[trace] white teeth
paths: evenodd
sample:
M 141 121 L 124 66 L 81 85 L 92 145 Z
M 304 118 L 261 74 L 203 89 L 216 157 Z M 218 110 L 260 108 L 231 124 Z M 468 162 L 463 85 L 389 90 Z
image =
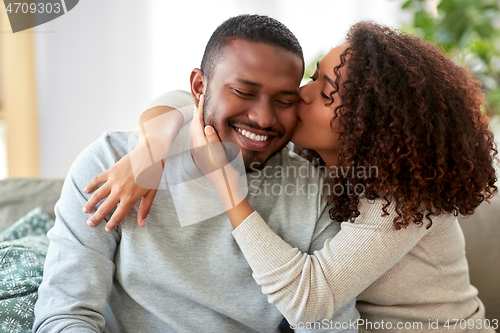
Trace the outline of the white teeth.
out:
M 255 141 L 261 142 L 266 140 L 270 137 L 269 136 L 261 135 L 257 135 L 254 133 L 244 130 L 237 128 L 238 132 L 250 139 L 254 141 Z

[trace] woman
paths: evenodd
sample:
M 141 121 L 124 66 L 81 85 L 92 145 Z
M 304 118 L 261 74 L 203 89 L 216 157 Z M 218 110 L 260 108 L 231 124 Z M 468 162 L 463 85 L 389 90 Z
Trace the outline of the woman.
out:
M 466 71 L 447 59 L 434 47 L 417 38 L 375 24 L 363 22 L 351 27 L 346 44 L 333 49 L 319 63 L 311 81 L 300 89 L 299 120 L 292 141 L 319 154 L 322 163 L 331 170 L 370 170 L 376 167 L 377 173 L 337 172 L 331 179 L 331 193 L 328 197 L 331 218 L 342 223 L 340 232 L 333 238 L 326 241 L 323 249 L 310 256 L 292 248 L 268 228 L 266 224 L 245 200 L 227 213 L 234 228 L 233 234 L 254 272 L 254 279 L 293 325 L 330 318 L 333 312 L 355 296 L 362 318 L 371 323 L 386 323 L 385 329 L 431 331 L 458 329 L 463 320 L 466 330 L 479 331 L 485 328 L 484 308 L 469 280 L 463 235 L 456 218 L 457 214 L 470 215 L 481 202 L 492 197 L 497 191 L 493 159 L 497 152 L 481 111 L 484 102 L 480 84 Z M 217 134 L 206 127 L 205 132 L 209 141 L 218 142 Z M 406 326 L 419 321 L 423 326 Z

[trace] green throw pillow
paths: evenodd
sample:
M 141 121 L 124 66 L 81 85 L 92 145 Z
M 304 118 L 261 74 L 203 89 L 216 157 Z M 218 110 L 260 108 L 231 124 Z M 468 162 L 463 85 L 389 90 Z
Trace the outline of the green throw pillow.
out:
M 0 234 L 0 331 L 8 333 L 18 333 L 31 332 L 34 320 L 34 306 L 38 296 L 37 291 L 42 280 L 44 263 L 49 242 L 46 233 L 53 226 L 54 222 L 39 206 L 22 218 L 9 228 Z

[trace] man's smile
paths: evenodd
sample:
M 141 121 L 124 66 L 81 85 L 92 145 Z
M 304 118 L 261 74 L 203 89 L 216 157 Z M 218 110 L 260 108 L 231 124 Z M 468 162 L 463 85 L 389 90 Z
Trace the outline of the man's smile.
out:
M 269 137 L 269 135 L 262 135 L 256 134 L 253 132 L 249 131 L 239 128 L 235 127 L 238 131 L 240 133 L 250 139 L 256 141 L 266 141 Z
M 238 126 L 231 126 L 235 131 L 237 137 L 241 147 L 248 150 L 259 151 L 264 151 L 268 149 L 273 141 L 277 137 L 276 133 L 265 132 L 260 130 L 252 129 L 245 127 L 245 128 Z

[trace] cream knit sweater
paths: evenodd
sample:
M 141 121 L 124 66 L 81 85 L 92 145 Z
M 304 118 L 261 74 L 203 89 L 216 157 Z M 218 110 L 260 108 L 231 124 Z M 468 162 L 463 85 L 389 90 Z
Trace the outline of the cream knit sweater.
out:
M 333 238 L 326 241 L 322 249 L 309 255 L 291 247 L 273 232 L 255 211 L 233 231 L 233 235 L 252 269 L 254 278 L 268 297 L 269 302 L 275 303 L 292 325 L 331 318 L 332 313 L 357 296 L 357 307 L 365 324 L 360 331 L 479 332 L 484 330 L 484 307 L 477 295 L 477 289 L 470 284 L 465 249 L 464 235 L 455 216 L 446 214 L 432 217 L 433 225 L 426 230 L 426 219 L 422 228 L 412 223 L 407 229 L 393 230 L 394 204 L 388 208 L 389 216 L 381 217 L 384 200 L 380 199 L 370 202 L 364 197 L 359 204 L 360 215 L 354 223 L 347 222 L 341 223 L 341 231 Z M 462 330 L 452 319 L 463 319 L 472 325 Z M 462 321 L 462 329 L 466 323 Z

